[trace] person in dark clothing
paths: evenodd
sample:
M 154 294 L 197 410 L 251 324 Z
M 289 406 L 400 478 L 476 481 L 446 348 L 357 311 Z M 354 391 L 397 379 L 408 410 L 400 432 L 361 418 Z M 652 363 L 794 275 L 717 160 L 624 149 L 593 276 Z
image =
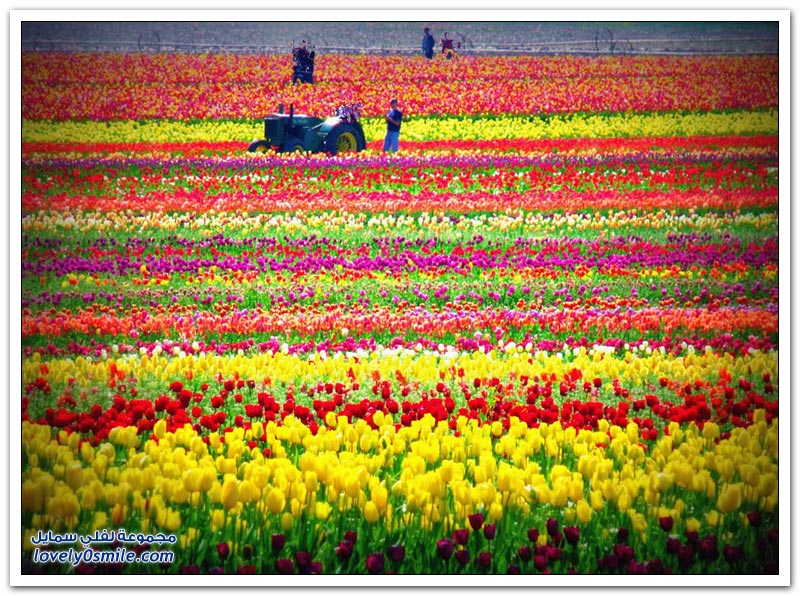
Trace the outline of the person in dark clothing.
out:
M 422 51 L 425 57 L 429 59 L 433 59 L 433 53 L 435 42 L 433 35 L 430 32 L 430 28 L 425 26 L 424 30 L 424 34 L 422 42 Z
M 393 98 L 390 102 L 390 109 L 385 118 L 387 125 L 387 130 L 384 142 L 383 151 L 396 152 L 399 148 L 399 137 L 403 114 L 398 108 L 398 100 Z
M 455 56 L 456 52 L 454 45 L 454 40 L 448 37 L 448 33 L 445 31 L 444 36 L 441 40 L 441 44 L 442 48 L 441 53 L 444 54 L 446 59 L 451 59 Z M 460 43 L 458 45 L 460 48 Z
M 306 40 L 302 40 L 300 46 L 292 49 L 293 70 L 292 83 L 296 84 L 299 82 L 313 84 L 313 77 L 315 54 L 315 46 L 309 52 Z

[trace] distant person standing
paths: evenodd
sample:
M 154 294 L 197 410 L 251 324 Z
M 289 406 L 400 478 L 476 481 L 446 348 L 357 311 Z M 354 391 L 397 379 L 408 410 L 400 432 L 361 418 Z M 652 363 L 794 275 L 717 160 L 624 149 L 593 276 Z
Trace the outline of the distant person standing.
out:
M 428 59 L 432 59 L 435 44 L 435 40 L 433 36 L 430 32 L 430 28 L 425 26 L 424 30 L 424 34 L 422 42 L 422 51 L 424 55 Z
M 387 125 L 387 131 L 385 137 L 383 149 L 384 152 L 397 152 L 399 148 L 399 137 L 403 114 L 398 108 L 398 100 L 394 98 L 390 100 L 390 109 L 385 118 Z
M 302 40 L 299 47 L 294 47 L 292 51 L 293 71 L 292 84 L 303 83 L 313 84 L 314 61 L 316 55 L 314 45 L 309 52 L 306 40 Z
M 449 37 L 447 32 L 445 32 L 444 37 L 440 40 L 442 49 L 441 52 L 448 60 L 452 59 L 455 55 L 456 51 L 454 47 L 454 40 Z M 458 46 L 460 49 L 460 41 Z

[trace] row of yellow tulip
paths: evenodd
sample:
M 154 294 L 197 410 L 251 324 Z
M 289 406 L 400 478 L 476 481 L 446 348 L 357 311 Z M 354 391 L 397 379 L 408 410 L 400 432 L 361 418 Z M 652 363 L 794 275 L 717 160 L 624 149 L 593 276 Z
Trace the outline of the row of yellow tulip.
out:
M 424 385 L 434 384 L 454 368 L 463 370 L 466 378 L 514 378 L 553 375 L 560 380 L 577 367 L 586 378 L 618 379 L 623 382 L 644 384 L 666 377 L 680 383 L 691 382 L 699 378 L 718 378 L 721 371 L 726 371 L 734 378 L 760 378 L 765 375 L 778 380 L 778 353 L 754 350 L 746 356 L 735 356 L 731 354 L 695 353 L 691 350 L 684 356 L 677 357 L 647 348 L 615 351 L 604 347 L 564 349 L 560 352 L 531 351 L 530 347 L 509 343 L 501 349 L 488 352 L 458 352 L 444 346 L 440 351 L 384 348 L 370 352 L 360 350 L 351 354 L 335 353 L 329 356 L 321 353 L 305 356 L 280 352 L 223 356 L 209 353 L 187 354 L 178 349 L 130 356 L 107 354 L 105 358 L 47 359 L 36 353 L 22 362 L 22 384 L 28 384 L 43 376 L 52 386 L 63 386 L 70 379 L 89 379 L 96 384 L 108 384 L 114 370 L 141 380 L 151 379 L 162 385 L 181 378 L 240 378 L 261 380 L 267 378 L 280 383 L 350 382 L 351 377 L 363 382 L 376 378 L 392 379 L 398 371 Z
M 778 128 L 778 110 L 714 113 L 684 113 L 552 115 L 547 118 L 508 115 L 489 118 L 465 117 L 409 117 L 404 119 L 402 136 L 404 140 L 413 141 L 466 139 L 477 140 L 528 138 L 549 138 L 664 137 L 682 137 L 712 135 L 776 135 Z M 105 143 L 140 142 L 158 143 L 203 141 L 212 142 L 240 140 L 244 143 L 263 136 L 263 124 L 258 121 L 239 122 L 222 120 L 187 121 L 111 121 L 107 122 L 73 121 L 56 122 L 27 120 L 22 129 L 22 142 Z M 383 139 L 385 124 L 380 118 L 363 118 L 362 122 L 368 142 Z
M 226 525 L 235 524 L 234 550 L 261 532 L 290 531 L 299 520 L 309 534 L 320 536 L 326 526 L 349 511 L 356 510 L 368 524 L 384 524 L 389 530 L 445 528 L 445 532 L 465 525 L 470 514 L 481 512 L 498 525 L 518 523 L 535 518 L 541 505 L 560 509 L 566 522 L 588 525 L 596 516 L 612 527 L 625 517 L 644 543 L 659 518 L 668 517 L 687 530 L 730 528 L 747 523 L 746 511 L 757 509 L 770 513 L 778 505 L 777 422 L 768 423 L 759 409 L 751 426 L 734 430 L 728 439 L 719 440 L 719 427 L 709 422 L 702 427 L 673 423 L 649 452 L 642 448 L 636 423 L 621 427 L 601 421 L 597 431 L 562 428 L 559 422 L 532 428 L 512 418 L 506 434 L 500 424 L 486 425 L 460 417 L 457 434 L 428 415 L 407 427 L 396 428 L 390 415 L 376 414 L 374 427 L 331 415 L 315 435 L 290 415 L 282 424 L 256 422 L 248 429 L 235 428 L 223 438 L 213 433 L 206 442 L 189 426 L 168 433 L 162 421 L 156 424 L 151 440 L 137 435 L 135 427 L 118 427 L 97 447 L 81 441 L 78 434 L 54 433 L 49 426 L 22 423 L 24 468 L 22 481 L 23 549 L 30 550 L 37 530 L 94 530 L 123 525 L 130 531 L 178 533 L 180 549 L 190 549 L 195 539 L 209 531 L 223 537 Z

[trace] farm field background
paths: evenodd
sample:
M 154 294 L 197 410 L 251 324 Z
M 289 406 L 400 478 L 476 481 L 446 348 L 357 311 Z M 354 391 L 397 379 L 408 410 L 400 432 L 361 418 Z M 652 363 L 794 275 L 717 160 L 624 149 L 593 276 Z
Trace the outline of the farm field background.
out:
M 495 55 L 464 52 L 453 60 L 378 54 L 321 53 L 313 85 L 290 86 L 288 58 L 280 54 L 75 52 L 29 50 L 22 53 L 21 324 L 21 426 L 21 570 L 27 574 L 204 574 L 470 574 L 475 574 L 770 575 L 780 570 L 779 457 L 778 59 L 777 55 Z M 249 154 L 243 150 L 264 131 L 262 118 L 282 104 L 321 117 L 350 102 L 361 102 L 367 150 L 347 155 Z M 381 152 L 388 98 L 398 96 L 404 115 L 399 154 Z

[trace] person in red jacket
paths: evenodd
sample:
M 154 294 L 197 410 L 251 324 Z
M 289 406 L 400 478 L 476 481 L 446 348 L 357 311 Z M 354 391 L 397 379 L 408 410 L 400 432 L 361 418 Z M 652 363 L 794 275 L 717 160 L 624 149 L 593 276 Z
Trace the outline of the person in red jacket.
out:
M 455 56 L 456 52 L 454 45 L 454 40 L 449 38 L 447 32 L 445 32 L 444 36 L 441 40 L 441 44 L 442 48 L 441 53 L 444 54 L 446 59 L 450 59 Z M 460 42 L 458 45 L 460 46 Z

